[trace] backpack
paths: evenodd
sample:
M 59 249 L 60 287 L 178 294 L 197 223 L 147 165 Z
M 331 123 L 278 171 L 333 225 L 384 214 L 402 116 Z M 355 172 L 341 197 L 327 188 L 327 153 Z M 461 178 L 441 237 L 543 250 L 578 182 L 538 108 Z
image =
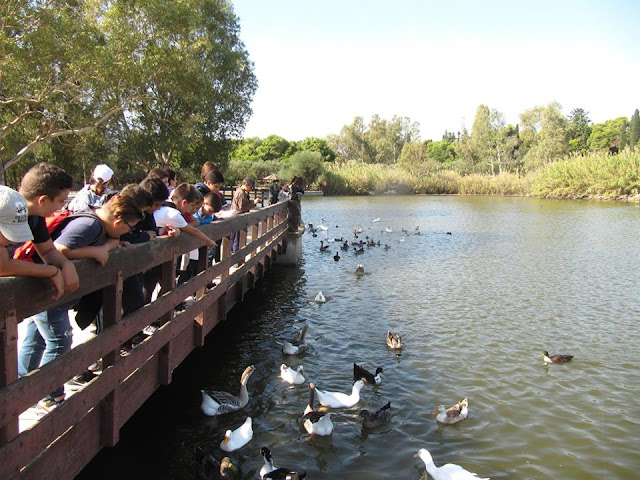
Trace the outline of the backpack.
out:
M 69 210 L 59 210 L 47 217 L 45 217 L 46 227 L 52 238 L 56 233 L 60 233 L 69 222 L 75 218 L 87 217 L 99 220 L 96 214 L 92 212 L 73 212 Z M 33 241 L 29 240 L 15 250 L 13 255 L 13 259 L 26 261 L 34 263 L 34 258 L 36 254 Z M 102 228 L 100 233 L 96 239 L 88 245 L 92 246 L 102 242 L 106 237 L 106 232 L 100 223 Z

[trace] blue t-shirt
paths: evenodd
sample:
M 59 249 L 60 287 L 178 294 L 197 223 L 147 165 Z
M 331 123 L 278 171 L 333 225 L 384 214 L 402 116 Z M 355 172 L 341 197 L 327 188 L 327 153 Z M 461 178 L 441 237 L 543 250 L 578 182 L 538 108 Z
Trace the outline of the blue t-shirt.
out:
M 105 244 L 107 240 L 107 236 L 103 234 L 104 228 L 99 220 L 88 217 L 81 217 L 70 220 L 53 240 L 57 244 L 62 245 L 72 250 L 88 246 L 100 246 Z

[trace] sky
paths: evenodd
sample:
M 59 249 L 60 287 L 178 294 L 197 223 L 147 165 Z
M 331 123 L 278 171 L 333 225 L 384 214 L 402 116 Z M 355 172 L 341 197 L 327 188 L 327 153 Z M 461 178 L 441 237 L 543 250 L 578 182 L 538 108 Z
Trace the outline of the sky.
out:
M 322 0 L 234 0 L 234 10 L 239 19 L 240 35 L 254 64 L 258 85 L 252 104 L 253 113 L 245 129 L 244 137 L 278 135 L 290 141 L 336 134 L 360 115 L 367 125 L 374 114 L 389 120 L 394 116 L 407 117 L 420 125 L 421 139 L 441 140 L 443 133 L 471 129 L 477 107 L 483 104 L 502 113 L 508 123 L 517 124 L 521 112 L 557 101 L 566 116 L 575 108 L 583 108 L 594 123 L 632 114 L 640 105 L 640 0 L 540 0 L 536 1 L 444 0 Z

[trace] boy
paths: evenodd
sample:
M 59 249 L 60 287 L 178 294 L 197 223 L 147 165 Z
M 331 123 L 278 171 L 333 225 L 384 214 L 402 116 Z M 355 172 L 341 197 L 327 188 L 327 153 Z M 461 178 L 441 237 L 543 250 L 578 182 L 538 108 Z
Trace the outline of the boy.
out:
M 200 192 L 203 197 L 209 193 L 212 192 L 216 193 L 219 197 L 221 201 L 221 208 L 223 208 L 227 203 L 220 191 L 220 189 L 224 182 L 224 176 L 219 170 L 215 169 L 206 171 L 202 176 L 202 181 L 193 186 Z
M 248 177 L 243 180 L 241 186 L 238 187 L 234 195 L 231 205 L 232 214 L 236 215 L 248 212 L 251 208 L 259 203 L 261 199 L 257 198 L 253 201 L 250 201 L 249 194 L 255 187 L 255 179 Z M 239 232 L 234 232 L 232 238 L 232 253 L 235 253 L 239 248 Z
M 108 260 L 109 252 L 119 246 L 119 236 L 129 231 L 141 219 L 141 213 L 133 201 L 125 196 L 116 195 L 95 212 L 95 218 L 87 217 L 72 218 L 59 232 L 55 231 L 51 235 L 56 249 L 69 259 L 93 258 L 101 265 L 105 265 Z M 31 371 L 69 351 L 72 343 L 72 331 L 68 315 L 69 303 L 33 316 L 25 320 L 26 328 L 25 338 L 20 348 L 18 363 L 19 376 L 23 376 Z M 45 411 L 49 411 L 59 405 L 65 397 L 63 384 L 40 402 L 39 406 Z
M 14 244 L 32 240 L 33 236 L 28 224 L 27 202 L 21 194 L 6 186 L 0 186 L 0 276 L 34 276 L 48 278 L 59 277 L 58 268 L 53 269 L 49 265 L 46 269 L 32 263 L 15 260 L 10 257 L 6 247 Z M 57 290 L 62 288 L 61 282 L 56 286 Z
M 67 209 L 76 212 L 84 210 L 90 207 L 95 208 L 99 207 L 106 201 L 107 191 L 109 185 L 112 179 L 114 173 L 112 169 L 105 164 L 100 164 L 95 167 L 93 174 L 90 179 L 90 183 L 84 186 L 77 194 L 67 207 Z

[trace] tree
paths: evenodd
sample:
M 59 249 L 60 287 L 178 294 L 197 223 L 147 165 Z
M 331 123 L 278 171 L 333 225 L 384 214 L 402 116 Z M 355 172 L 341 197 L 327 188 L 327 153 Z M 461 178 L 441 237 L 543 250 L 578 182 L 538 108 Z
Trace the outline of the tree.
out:
M 320 175 L 324 172 L 324 165 L 320 153 L 307 151 L 301 151 L 293 154 L 288 164 L 286 171 L 280 172 L 288 176 L 302 176 L 305 182 L 305 185 L 309 185 L 315 182 Z
M 362 117 L 357 116 L 351 125 L 345 125 L 338 135 L 330 135 L 327 139 L 329 146 L 336 154 L 336 160 L 341 162 L 356 161 L 370 163 L 375 156 L 374 151 L 365 136 L 366 128 Z
M 329 147 L 327 140 L 321 138 L 313 137 L 308 137 L 303 140 L 297 143 L 296 147 L 298 151 L 307 151 L 320 153 L 323 162 L 333 162 L 336 156 L 335 152 Z
M 553 102 L 546 106 L 538 106 L 526 111 L 520 115 L 521 123 L 520 136 L 527 151 L 524 157 L 524 166 L 528 169 L 534 169 L 546 164 L 550 163 L 566 154 L 568 150 L 566 139 L 567 118 L 561 112 L 562 108 L 559 103 Z
M 632 115 L 629 127 L 629 145 L 631 150 L 635 150 L 637 144 L 640 139 L 640 113 L 637 108 Z
M 568 117 L 569 122 L 567 126 L 567 132 L 568 148 L 569 152 L 576 152 L 584 154 L 588 151 L 588 140 L 591 133 L 591 122 L 588 116 L 588 112 L 581 108 L 573 109 Z
M 285 158 L 291 154 L 290 151 L 292 147 L 291 143 L 282 137 L 275 135 L 267 136 L 256 149 L 256 153 L 259 159 L 265 161 Z
M 423 164 L 427 159 L 425 144 L 428 142 L 406 142 L 399 157 L 398 162 L 400 165 L 407 166 L 415 166 Z
M 230 161 L 257 161 L 260 157 L 257 150 L 262 145 L 262 140 L 258 137 L 250 137 L 242 140 L 231 152 L 229 156 Z
M 629 120 L 625 117 L 619 117 L 615 119 L 608 120 L 603 123 L 593 125 L 591 134 L 588 140 L 589 150 L 596 151 L 608 151 L 613 148 L 619 149 L 623 147 L 622 143 L 626 132 L 629 126 Z

